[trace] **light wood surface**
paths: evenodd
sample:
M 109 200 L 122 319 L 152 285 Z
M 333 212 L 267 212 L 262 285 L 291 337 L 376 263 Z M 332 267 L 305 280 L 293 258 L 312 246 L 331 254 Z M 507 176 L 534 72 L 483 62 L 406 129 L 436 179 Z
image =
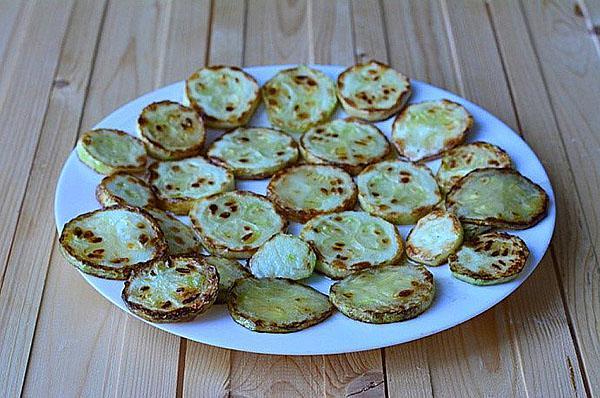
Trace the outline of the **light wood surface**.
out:
M 296 397 L 498 396 L 565 397 L 600 396 L 600 205 L 600 44 L 600 3 L 593 0 L 535 1 L 501 0 L 355 1 L 203 0 L 161 1 L 68 0 L 48 1 L 0 1 L 0 204 L 0 397 L 92 397 L 96 396 L 137 397 Z M 53 210 L 54 189 L 62 164 L 80 134 L 120 105 L 152 89 L 185 78 L 193 69 L 206 64 L 249 65 L 304 62 L 347 65 L 370 58 L 385 61 L 412 77 L 449 89 L 483 106 L 521 133 L 546 166 L 556 192 L 557 224 L 551 248 L 532 277 L 507 300 L 469 322 L 429 338 L 395 347 L 343 355 L 293 357 L 260 355 L 226 350 L 180 339 L 139 322 L 104 300 L 63 260 L 57 249 Z

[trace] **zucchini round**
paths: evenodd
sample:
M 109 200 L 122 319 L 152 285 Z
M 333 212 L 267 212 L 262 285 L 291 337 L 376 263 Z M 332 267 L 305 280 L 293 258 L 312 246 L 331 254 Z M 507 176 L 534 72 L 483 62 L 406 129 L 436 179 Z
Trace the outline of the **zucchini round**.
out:
M 175 160 L 200 154 L 205 138 L 205 132 L 203 120 L 193 109 L 171 101 L 162 101 L 149 104 L 144 108 L 138 119 L 137 128 L 138 134 L 143 142 L 148 153 L 155 158 L 162 160 Z
M 495 145 L 485 142 L 477 142 L 458 146 L 445 153 L 441 161 L 441 165 L 436 175 L 438 183 L 443 192 L 447 192 L 464 176 L 475 169 L 484 168 L 512 168 L 511 159 L 505 151 Z
M 461 224 L 456 216 L 441 210 L 435 210 L 418 220 L 416 226 L 412 229 L 407 238 L 406 245 L 406 252 L 408 257 L 415 262 L 428 265 L 435 266 L 445 263 L 450 255 L 454 253 L 460 246 L 463 240 L 463 232 Z
M 356 180 L 358 188 L 358 199 L 362 208 L 371 214 L 383 218 L 388 221 L 397 224 L 414 224 L 417 220 L 431 211 L 442 199 L 436 180 L 428 167 L 424 165 L 397 160 L 382 162 L 369 166 L 359 174 Z
M 337 83 L 337 96 L 344 109 L 349 115 L 370 121 L 380 121 L 388 118 L 404 107 L 411 94 L 411 88 L 408 78 L 385 64 L 373 60 L 365 63 L 355 65 L 347 69 L 338 76 Z
M 202 157 L 194 157 L 175 161 L 163 161 L 154 163 L 150 167 L 150 183 L 159 201 L 159 205 L 162 209 L 167 210 L 179 215 L 186 215 L 194 205 L 201 199 L 216 193 L 227 191 L 234 189 L 234 177 L 231 171 L 223 167 L 212 164 Z
M 120 130 L 106 129 L 96 129 L 83 133 L 78 142 L 76 148 L 77 155 L 82 162 L 95 171 L 101 174 L 112 174 L 119 171 L 136 172 L 143 171 L 147 161 L 147 155 L 142 141 Z
M 239 68 L 234 66 L 217 65 L 203 68 L 192 74 L 186 81 L 184 103 L 203 115 L 205 123 L 208 127 L 221 129 L 238 127 L 247 124 L 254 113 L 260 102 L 259 85 L 253 77 Z
M 228 258 L 250 258 L 258 248 L 274 235 L 284 231 L 287 225 L 285 220 L 278 214 L 273 203 L 263 196 L 247 191 L 234 191 L 213 195 L 198 202 L 189 214 L 193 224 L 198 232 L 204 247 L 212 254 L 218 255 Z
M 457 215 L 463 222 L 500 228 L 524 229 L 533 226 L 545 217 L 549 202 L 548 195 L 541 187 L 512 169 L 485 168 L 475 170 L 466 175 L 454 185 L 446 197 L 446 208 Z
M 413 318 L 427 310 L 432 304 L 435 294 L 435 287 L 432 274 L 425 267 L 418 265 L 388 265 L 361 271 L 333 284 L 330 289 L 330 300 L 339 311 L 350 318 L 364 322 L 381 324 L 401 321 Z
M 428 101 L 410 105 L 399 113 L 392 126 L 392 141 L 401 156 L 412 161 L 422 161 L 436 158 L 442 153 L 460 144 L 464 141 L 467 131 L 473 126 L 473 118 L 463 106 L 443 98 L 442 100 Z
M 253 275 L 258 278 L 264 278 L 275 277 L 296 280 L 307 278 L 313 273 L 316 261 L 316 255 L 308 244 L 300 238 L 296 236 L 284 234 L 277 234 L 260 247 L 249 261 L 248 266 Z
M 298 158 L 298 147 L 295 141 L 289 136 L 277 130 L 259 127 L 249 128 L 241 127 L 224 134 L 211 145 L 207 153 L 208 158 L 215 163 L 230 169 L 237 178 L 248 179 L 259 179 L 271 176 L 278 171 L 296 162 Z
M 391 148 L 385 136 L 378 128 L 354 118 L 348 118 L 334 120 L 325 124 L 315 127 L 304 133 L 301 139 L 301 151 L 304 158 L 307 162 L 317 164 L 331 164 L 342 168 L 350 174 L 356 175 L 368 165 L 382 160 L 390 155 Z
M 357 193 L 356 185 L 349 174 L 337 167 L 328 165 L 298 165 L 278 172 L 271 180 L 267 188 L 267 194 L 282 214 L 291 220 L 303 223 L 316 216 L 345 210 L 352 209 L 356 203 Z
M 234 321 L 255 332 L 282 333 L 293 332 L 307 328 L 321 322 L 332 314 L 334 309 L 326 296 L 312 288 L 290 280 L 273 278 L 258 279 L 252 278 L 243 278 L 234 283 L 228 299 L 228 309 Z
M 354 272 L 366 268 L 395 263 L 403 256 L 403 244 L 402 239 L 394 225 L 380 218 L 372 216 L 364 212 L 347 211 L 340 213 L 336 213 L 315 217 L 306 224 L 301 231 L 300 236 L 311 245 L 317 256 L 316 270 L 334 279 L 341 279 Z
M 262 87 L 261 91 L 270 123 L 274 126 L 281 129 L 297 138 L 310 128 L 322 123 L 331 117 L 336 107 L 337 102 L 334 82 L 322 72 L 303 65 L 297 67 L 280 71 Z
M 158 323 L 171 322 L 181 322 L 191 320 L 207 310 L 216 301 L 218 290 L 219 276 L 215 267 L 206 263 L 202 258 L 191 256 L 172 256 L 156 262 L 150 267 L 134 272 L 125 283 L 122 293 L 122 298 L 130 311 L 140 317 L 149 321 Z
M 463 281 L 476 285 L 490 285 L 504 283 L 516 278 L 523 269 L 529 256 L 529 251 L 524 241 L 516 236 L 498 232 L 491 232 L 480 235 L 469 241 L 464 243 L 461 249 L 456 254 L 449 256 L 449 266 L 453 276 Z
M 96 189 L 96 198 L 103 207 L 107 207 L 117 205 L 125 206 L 127 205 L 137 207 L 156 207 L 158 203 L 153 191 L 145 181 L 126 172 L 118 172 L 108 176 L 103 179 Z
M 69 263 L 85 273 L 107 279 L 115 279 L 122 280 L 127 279 L 131 272 L 139 269 L 146 268 L 166 254 L 167 246 L 163 238 L 163 234 L 154 220 L 145 212 L 139 208 L 114 206 L 80 215 L 66 223 L 59 238 L 60 250 Z

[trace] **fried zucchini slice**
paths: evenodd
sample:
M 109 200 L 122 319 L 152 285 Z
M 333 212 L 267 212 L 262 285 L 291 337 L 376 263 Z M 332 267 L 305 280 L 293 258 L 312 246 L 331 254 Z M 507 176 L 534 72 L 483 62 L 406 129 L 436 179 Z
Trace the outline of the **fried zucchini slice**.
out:
M 511 168 L 512 164 L 509 155 L 502 149 L 492 144 L 485 142 L 476 142 L 456 147 L 445 153 L 441 161 L 441 165 L 436 175 L 436 178 L 440 187 L 444 193 L 448 192 L 452 186 L 456 184 L 463 176 L 476 169 L 483 168 Z
M 95 171 L 101 174 L 112 174 L 119 171 L 138 172 L 143 171 L 147 160 L 147 155 L 142 141 L 120 130 L 106 129 L 96 129 L 84 133 L 78 141 L 76 148 L 77 155 L 82 162 Z
M 412 229 L 407 238 L 406 245 L 406 252 L 408 257 L 415 262 L 428 265 L 435 266 L 445 263 L 450 255 L 454 253 L 460 246 L 463 240 L 463 232 L 461 224 L 457 217 L 451 213 L 448 213 L 442 210 L 435 210 L 418 220 L 416 226 Z
M 261 90 L 270 123 L 274 126 L 281 129 L 297 138 L 310 128 L 322 123 L 330 118 L 334 111 L 337 103 L 335 85 L 333 81 L 323 73 L 303 65 L 284 70 L 279 72 L 263 86 Z
M 380 267 L 363 270 L 333 284 L 330 288 L 330 300 L 339 311 L 350 318 L 364 322 L 377 324 L 397 322 L 413 318 L 427 310 L 432 304 L 435 294 L 435 287 L 432 274 L 424 267 L 420 265 L 389 265 Z
M 145 212 L 139 208 L 114 206 L 80 215 L 65 224 L 59 239 L 60 251 L 69 263 L 85 273 L 102 278 L 123 280 L 127 279 L 131 272 L 148 266 L 165 255 L 167 248 L 163 234 L 154 220 Z
M 189 321 L 206 311 L 216 300 L 218 292 L 219 276 L 215 267 L 206 263 L 204 259 L 194 256 L 172 256 L 156 262 L 150 267 L 134 272 L 125 283 L 122 293 L 122 298 L 129 310 L 138 316 L 149 321 L 159 323 Z
M 254 77 L 235 66 L 216 65 L 203 68 L 192 74 L 186 81 L 184 103 L 203 115 L 207 127 L 222 129 L 246 125 L 254 113 L 260 102 L 260 88 Z
M 492 230 L 492 227 L 488 226 L 484 226 L 480 225 L 461 222 L 463 229 L 463 240 L 466 241 L 471 240 L 477 236 Z
M 342 168 L 354 176 L 364 169 L 367 165 L 381 161 L 390 155 L 391 147 L 385 136 L 377 127 L 353 118 L 338 119 L 311 129 L 303 135 L 300 142 L 301 153 L 307 162 L 317 164 L 331 164 Z
M 485 168 L 472 171 L 455 184 L 446 197 L 446 208 L 457 215 L 463 222 L 500 228 L 525 229 L 537 224 L 546 214 L 549 200 L 547 194 L 541 187 L 512 169 Z
M 161 160 L 175 160 L 200 154 L 205 138 L 205 131 L 202 119 L 195 110 L 172 101 L 153 102 L 144 108 L 137 121 L 137 131 L 149 154 L 154 157 Z
M 234 173 L 235 177 L 243 179 L 260 179 L 272 176 L 276 172 L 296 162 L 298 158 L 298 147 L 295 141 L 289 136 L 277 130 L 259 127 L 249 128 L 240 127 L 223 135 L 210 146 L 207 155 L 211 161 L 224 167 L 228 167 Z
M 326 296 L 311 287 L 286 279 L 272 278 L 259 279 L 251 278 L 243 278 L 234 283 L 228 299 L 228 309 L 234 321 L 252 331 L 274 333 L 286 333 L 298 331 L 307 328 L 323 321 L 333 313 L 334 309 Z
M 328 165 L 300 165 L 278 172 L 271 180 L 267 188 L 267 195 L 286 218 L 298 222 L 303 223 L 318 215 L 352 209 L 356 203 L 357 189 L 352 177 L 342 169 Z
M 380 121 L 388 118 L 404 107 L 411 94 L 411 88 L 408 78 L 385 64 L 372 60 L 365 63 L 355 65 L 347 69 L 338 76 L 337 83 L 337 96 L 344 109 L 349 115 L 370 121 Z
M 248 265 L 252 274 L 258 278 L 264 278 L 275 277 L 296 280 L 307 278 L 313 273 L 316 261 L 316 256 L 308 243 L 296 236 L 285 234 L 277 234 L 260 247 L 254 255 L 250 258 Z
M 236 260 L 234 260 L 216 256 L 207 256 L 205 259 L 207 263 L 216 267 L 219 275 L 219 290 L 217 299 L 215 303 L 220 304 L 226 304 L 230 288 L 232 287 L 235 281 L 242 278 L 251 277 L 251 273 Z
M 173 255 L 191 255 L 200 253 L 202 249 L 200 241 L 193 228 L 185 224 L 170 214 L 160 210 L 150 208 L 146 210 L 157 223 L 163 234 L 168 247 L 168 254 Z
M 300 237 L 311 245 L 317 256 L 316 270 L 334 279 L 341 279 L 356 271 L 367 268 L 394 263 L 401 259 L 403 252 L 403 244 L 402 239 L 394 225 L 380 218 L 372 216 L 364 212 L 347 211 L 341 213 L 318 216 L 309 221 L 301 230 Z
M 156 207 L 158 203 L 153 191 L 145 181 L 126 172 L 119 172 L 106 176 L 96 188 L 96 198 L 103 207 L 107 207 L 117 205 L 128 205 L 138 207 Z
M 149 181 L 159 201 L 159 207 L 179 215 L 186 215 L 194 205 L 201 199 L 216 193 L 227 191 L 234 189 L 234 177 L 231 171 L 223 167 L 212 164 L 203 157 L 195 157 L 174 161 L 163 161 L 152 164 L 149 169 L 150 173 Z
M 520 237 L 499 232 L 491 232 L 477 236 L 472 240 L 464 243 L 459 251 L 449 257 L 449 267 L 454 277 L 463 281 L 476 285 L 493 285 L 507 282 L 516 278 L 523 269 L 529 256 L 529 251 L 524 241 Z
M 417 220 L 431 211 L 442 199 L 436 180 L 428 167 L 424 165 L 397 160 L 382 162 L 369 166 L 359 174 L 356 180 L 359 192 L 358 199 L 362 208 L 371 214 L 383 218 L 388 221 L 397 224 L 415 224 Z
M 255 251 L 274 235 L 284 231 L 287 225 L 286 221 L 277 212 L 274 205 L 266 197 L 247 191 L 234 191 L 213 195 L 198 202 L 189 214 L 193 224 L 199 234 L 204 247 L 212 254 L 218 255 L 228 258 L 250 258 Z
M 427 101 L 410 105 L 400 112 L 392 124 L 392 141 L 401 156 L 413 161 L 423 161 L 436 158 L 442 153 L 460 144 L 464 141 L 467 131 L 473 126 L 473 118 L 463 106 L 449 100 L 444 99 L 433 101 Z

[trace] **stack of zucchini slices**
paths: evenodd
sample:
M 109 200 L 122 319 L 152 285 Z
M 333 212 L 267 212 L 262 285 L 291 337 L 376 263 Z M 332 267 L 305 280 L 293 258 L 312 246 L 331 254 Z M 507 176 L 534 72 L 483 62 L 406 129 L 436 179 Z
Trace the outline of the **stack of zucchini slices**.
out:
M 478 286 L 502 283 L 515 279 L 525 266 L 530 252 L 522 239 L 493 229 L 521 229 L 533 226 L 545 216 L 549 198 L 542 188 L 514 170 L 508 153 L 487 142 L 464 143 L 474 120 L 463 105 L 444 99 L 406 105 L 411 94 L 410 81 L 386 64 L 371 61 L 348 68 L 334 81 L 324 73 L 304 65 L 278 72 L 261 88 L 253 77 L 234 66 L 211 66 L 196 71 L 186 81 L 183 105 L 172 101 L 153 102 L 143 109 L 137 121 L 138 139 L 121 130 L 99 129 L 84 133 L 75 148 L 81 161 L 104 177 L 96 189 L 96 197 L 103 208 L 77 216 L 65 225 L 60 236 L 60 249 L 68 261 L 83 272 L 99 277 L 126 281 L 121 296 L 132 313 L 152 322 L 190 321 L 216 303 L 225 304 L 235 322 L 256 332 L 284 333 L 298 331 L 323 321 L 337 309 L 349 318 L 370 323 L 398 322 L 418 316 L 433 304 L 436 288 L 429 267 L 447 263 L 453 277 Z M 253 180 L 269 178 L 265 195 L 235 189 L 235 180 Z M 327 296 L 306 284 L 315 271 L 335 280 Z M 262 98 L 272 127 L 247 127 Z M 223 133 L 205 149 L 206 127 L 231 130 Z M 372 123 L 396 115 L 388 137 Z M 298 237 L 286 232 L 289 221 L 304 224 Z M 349 117 L 331 121 L 338 100 Z M 396 225 L 415 224 L 404 243 Z M 441 157 L 441 165 L 435 175 L 424 162 Z M 190 225 L 174 215 L 190 217 Z

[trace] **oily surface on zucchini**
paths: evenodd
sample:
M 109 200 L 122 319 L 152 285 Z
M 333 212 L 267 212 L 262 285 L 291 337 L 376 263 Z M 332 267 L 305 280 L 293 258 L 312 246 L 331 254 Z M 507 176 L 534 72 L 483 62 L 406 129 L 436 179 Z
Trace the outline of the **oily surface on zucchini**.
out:
M 356 202 L 357 192 L 356 186 L 350 175 L 338 167 L 327 165 L 299 165 L 281 171 L 272 178 L 267 188 L 267 195 L 275 204 L 283 215 L 294 221 L 305 222 L 315 216 L 349 209 L 353 208 Z
M 500 148 L 492 144 L 485 142 L 476 142 L 468 144 L 461 145 L 445 153 L 442 158 L 441 165 L 437 172 L 436 177 L 440 186 L 444 192 L 448 192 L 463 176 L 476 169 L 483 168 L 511 168 L 511 160 L 508 154 Z
M 156 162 L 150 166 L 150 183 L 158 198 L 161 208 L 180 214 L 186 214 L 198 200 L 216 193 L 230 190 L 234 188 L 234 176 L 230 170 L 213 164 L 199 156 L 180 160 Z
M 473 118 L 464 107 L 451 101 L 443 99 L 435 101 L 427 101 L 409 105 L 399 113 L 392 126 L 392 140 L 400 155 L 412 161 L 428 160 L 437 157 L 442 153 L 458 145 L 464 141 L 467 131 L 473 126 Z
M 304 134 L 301 139 L 301 150 L 304 158 L 310 163 L 322 163 L 335 165 L 344 169 L 351 174 L 355 175 L 368 165 L 384 159 L 390 154 L 390 146 L 386 138 L 378 128 L 354 118 L 337 119 L 311 129 Z
M 219 277 L 215 267 L 206 263 L 202 258 L 194 256 L 172 256 L 156 262 L 149 267 L 133 273 L 125 283 L 122 293 L 122 297 L 128 308 L 135 314 L 147 320 L 154 322 L 178 322 L 190 320 L 207 310 L 217 298 Z
M 403 251 L 403 242 L 394 225 L 380 218 L 372 216 L 365 212 L 345 211 L 316 217 L 305 224 L 300 234 L 303 239 L 311 244 L 317 255 L 316 270 L 334 279 L 339 279 L 361 269 L 394 263 L 401 258 Z
M 330 287 L 330 300 L 340 312 L 353 319 L 370 323 L 385 323 L 396 322 L 416 317 L 430 307 L 435 295 L 435 287 L 432 274 L 425 267 L 417 265 L 389 265 L 364 270 L 343 279 Z
M 261 90 L 269 119 L 272 125 L 296 136 L 317 125 L 329 119 L 335 110 L 337 102 L 335 86 L 332 80 L 323 73 L 304 65 L 278 72 L 275 76 L 264 85 Z
M 84 133 L 79 139 L 76 147 L 76 151 L 80 160 L 95 171 L 101 174 L 110 174 L 120 171 L 128 171 L 135 172 L 143 170 L 147 160 L 147 155 L 142 141 L 120 130 L 108 129 L 96 129 Z
M 411 93 L 411 88 L 408 78 L 385 64 L 375 61 L 370 61 L 365 63 L 352 66 L 340 74 L 337 80 L 337 91 L 338 97 L 345 111 L 350 115 L 371 121 L 384 120 L 403 108 Z
M 148 151 L 154 157 L 164 160 L 172 160 L 197 155 L 200 151 L 205 139 L 205 131 L 202 119 L 195 110 L 172 101 L 161 101 L 150 104 L 144 108 L 138 119 L 138 132 Z
M 464 222 L 501 228 L 525 229 L 534 225 L 545 216 L 548 206 L 548 195 L 541 187 L 514 170 L 510 169 L 485 168 L 472 171 L 460 180 L 450 191 L 446 197 L 446 208 L 457 215 Z
M 259 86 L 255 79 L 249 74 L 237 67 L 233 66 L 216 65 L 206 67 L 197 71 L 186 80 L 185 96 L 184 103 L 203 115 L 208 126 L 215 128 L 229 128 L 241 126 L 246 124 L 256 109 L 260 101 Z
M 96 192 L 96 197 L 101 205 L 105 207 L 116 205 L 128 205 L 138 207 L 156 207 L 158 202 L 150 186 L 143 180 L 135 176 L 125 172 L 117 172 L 104 178 L 97 187 Z
M 277 212 L 274 206 L 266 197 L 247 191 L 232 191 L 211 196 L 199 202 L 190 212 L 190 217 L 194 226 L 198 232 L 204 246 L 210 253 L 230 258 L 248 258 L 262 245 L 274 235 L 284 230 L 288 224 Z
M 246 179 L 264 178 L 269 176 L 291 164 L 295 163 L 298 158 L 298 147 L 295 141 L 286 134 L 274 129 L 258 127 L 245 128 L 241 127 L 224 134 L 210 146 L 207 155 L 214 163 L 227 167 L 232 170 L 236 177 Z
M 489 285 L 507 282 L 517 277 L 524 267 L 529 256 L 529 251 L 524 241 L 516 236 L 498 232 L 490 232 L 478 236 L 470 241 L 464 243 L 460 250 L 449 258 L 449 266 L 453 276 L 466 282 L 477 285 Z
M 378 163 L 367 167 L 356 179 L 359 192 L 358 197 L 361 207 L 366 211 L 396 224 L 413 224 L 420 218 L 431 211 L 442 199 L 437 183 L 430 170 L 427 166 L 398 160 L 391 160 Z
M 228 309 L 234 320 L 241 325 L 253 331 L 275 333 L 286 333 L 301 330 L 321 322 L 332 314 L 334 309 L 326 296 L 312 288 L 290 280 L 274 278 L 257 279 L 253 278 L 244 278 L 237 281 L 232 288 L 228 300 Z
M 163 235 L 155 221 L 146 213 L 138 208 L 130 207 L 113 206 L 83 214 L 67 222 L 62 231 L 59 240 L 61 252 L 69 262 L 83 272 L 103 278 L 110 279 L 126 279 L 132 271 L 145 267 L 163 256 L 166 252 L 167 248 Z
M 307 278 L 311 275 L 314 269 L 316 261 L 316 255 L 308 244 L 297 236 L 285 234 L 276 234 L 262 246 L 258 250 L 249 261 L 248 266 L 253 275 L 259 278 L 272 277 L 286 278 L 296 280 Z
M 438 209 L 433 211 L 420 219 L 408 235 L 406 243 L 406 254 L 412 260 L 418 263 L 435 266 L 442 264 L 447 260 L 448 256 L 454 253 L 460 246 L 463 240 L 463 232 L 461 223 L 455 215 Z

